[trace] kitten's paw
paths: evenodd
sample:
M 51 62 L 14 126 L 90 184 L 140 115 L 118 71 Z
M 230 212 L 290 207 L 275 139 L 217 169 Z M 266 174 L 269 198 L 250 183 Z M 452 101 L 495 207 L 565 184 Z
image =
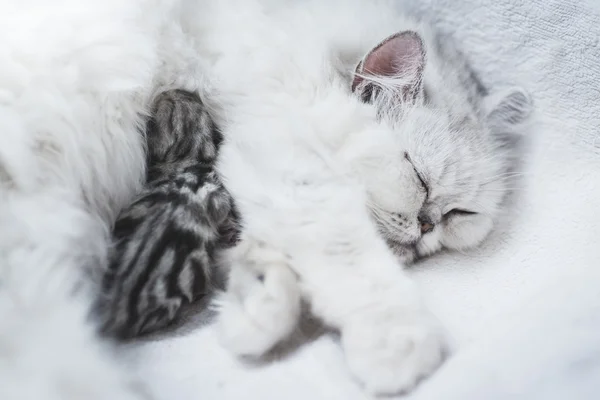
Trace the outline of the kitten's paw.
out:
M 375 320 L 369 318 L 345 327 L 342 331 L 342 343 L 350 370 L 363 384 L 365 388 L 369 393 L 377 395 L 390 395 L 408 392 L 422 379 L 428 376 L 442 363 L 445 352 L 445 344 L 441 330 L 437 322 L 430 317 L 423 315 L 413 315 L 406 318 L 399 315 Z
M 293 331 L 299 319 L 301 299 L 296 276 L 286 263 L 284 256 L 257 243 L 245 241 L 233 250 L 232 267 L 227 292 L 219 299 L 220 315 L 217 321 L 222 344 L 238 356 L 262 356 Z

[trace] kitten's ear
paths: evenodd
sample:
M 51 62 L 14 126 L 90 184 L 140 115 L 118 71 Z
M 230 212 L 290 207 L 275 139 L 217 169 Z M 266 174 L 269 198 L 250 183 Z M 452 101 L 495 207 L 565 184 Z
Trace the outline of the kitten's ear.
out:
M 524 134 L 529 128 L 534 108 L 533 100 L 527 92 L 520 88 L 511 88 L 495 94 L 490 95 L 484 98 L 484 103 L 487 124 L 498 148 L 506 150 L 512 163 L 519 163 L 521 160 L 525 138 Z
M 422 39 L 415 31 L 402 31 L 387 38 L 369 52 L 356 68 L 352 85 L 352 91 L 360 95 L 364 101 L 369 101 L 382 90 L 391 90 L 395 97 L 404 102 L 414 103 L 422 92 L 422 78 L 426 55 Z
M 494 95 L 488 96 L 484 99 L 484 104 L 488 126 L 494 131 L 512 130 L 512 128 L 527 121 L 533 110 L 533 101 L 528 92 L 518 87 L 514 87 L 500 92 Z

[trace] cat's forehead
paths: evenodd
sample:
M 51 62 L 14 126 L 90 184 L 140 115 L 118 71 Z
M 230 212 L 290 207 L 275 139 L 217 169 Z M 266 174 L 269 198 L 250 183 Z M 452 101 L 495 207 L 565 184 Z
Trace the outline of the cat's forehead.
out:
M 428 164 L 442 163 L 458 156 L 464 156 L 471 152 L 473 157 L 477 157 L 488 151 L 488 143 L 491 139 L 484 126 L 473 116 L 460 116 L 452 115 L 448 110 L 423 107 L 417 107 L 405 113 L 395 126 L 397 136 L 413 158 L 427 160 Z
M 489 160 L 494 159 L 493 148 L 490 138 L 484 127 L 475 120 L 461 119 L 450 116 L 442 110 L 415 111 L 396 126 L 398 136 L 411 159 L 416 169 L 428 186 L 432 196 L 449 199 L 458 196 L 474 192 L 487 176 L 496 174 L 497 165 Z

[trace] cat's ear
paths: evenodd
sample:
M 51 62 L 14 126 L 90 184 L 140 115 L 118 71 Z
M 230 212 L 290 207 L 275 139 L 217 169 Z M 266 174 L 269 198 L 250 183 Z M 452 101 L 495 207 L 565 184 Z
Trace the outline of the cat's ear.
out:
M 523 149 L 521 147 L 524 143 L 525 138 L 523 134 L 528 130 L 534 109 L 533 101 L 529 93 L 519 87 L 514 87 L 485 97 L 483 101 L 486 123 L 495 141 L 498 148 L 506 150 L 513 162 L 518 162 Z
M 426 55 L 422 39 L 415 31 L 403 31 L 390 36 L 371 50 L 357 66 L 355 72 L 352 84 L 352 91 L 358 94 L 365 101 L 370 101 L 382 91 L 387 91 L 400 101 L 414 103 L 419 97 L 422 91 L 422 78 Z
M 512 127 L 522 124 L 529 118 L 533 110 L 533 102 L 531 96 L 523 89 L 519 87 L 513 87 L 489 96 L 484 99 L 484 104 L 486 115 L 486 120 L 489 127 L 494 131 L 511 130 Z

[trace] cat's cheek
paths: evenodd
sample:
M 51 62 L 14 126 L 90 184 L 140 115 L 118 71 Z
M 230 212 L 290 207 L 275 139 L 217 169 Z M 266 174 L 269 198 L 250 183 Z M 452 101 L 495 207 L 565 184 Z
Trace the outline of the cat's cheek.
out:
M 449 221 L 444 228 L 444 234 L 441 239 L 441 243 L 445 248 L 457 250 L 466 249 L 475 247 L 482 243 L 492 230 L 494 224 L 492 218 L 479 214 L 475 216 L 461 217 L 456 217 Z

